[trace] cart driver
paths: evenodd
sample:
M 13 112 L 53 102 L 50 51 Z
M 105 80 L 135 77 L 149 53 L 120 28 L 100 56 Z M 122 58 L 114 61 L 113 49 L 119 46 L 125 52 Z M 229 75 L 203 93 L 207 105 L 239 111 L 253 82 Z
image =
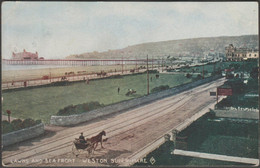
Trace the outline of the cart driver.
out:
M 85 136 L 84 138 L 83 133 L 81 133 L 81 135 L 79 137 L 80 142 L 82 143 L 86 143 Z

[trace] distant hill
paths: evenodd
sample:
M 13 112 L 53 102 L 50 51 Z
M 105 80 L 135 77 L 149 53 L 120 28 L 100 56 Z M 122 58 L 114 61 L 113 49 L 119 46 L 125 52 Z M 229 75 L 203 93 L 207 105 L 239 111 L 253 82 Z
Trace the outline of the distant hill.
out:
M 135 58 L 139 59 L 146 58 L 147 53 L 150 58 L 159 58 L 165 56 L 177 57 L 182 56 L 191 56 L 200 57 L 206 54 L 211 53 L 225 53 L 225 47 L 232 43 L 236 47 L 243 47 L 244 45 L 249 48 L 258 49 L 258 43 L 259 35 L 244 35 L 242 36 L 231 36 L 215 37 L 197 38 L 178 40 L 155 42 L 146 43 L 129 46 L 125 48 L 121 49 L 113 50 L 109 50 L 105 52 L 96 52 L 98 51 L 93 52 L 85 53 L 78 55 L 71 55 L 66 57 L 66 59 L 122 59 L 122 57 L 125 59 L 135 59 Z

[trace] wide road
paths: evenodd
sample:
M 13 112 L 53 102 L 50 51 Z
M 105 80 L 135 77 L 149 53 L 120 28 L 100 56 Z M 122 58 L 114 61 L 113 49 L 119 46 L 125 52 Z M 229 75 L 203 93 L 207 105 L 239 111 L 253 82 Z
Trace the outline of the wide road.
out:
M 118 160 L 129 157 L 129 156 L 161 136 L 166 132 L 172 129 L 210 104 L 216 101 L 216 97 L 212 96 L 209 96 L 209 91 L 216 90 L 216 87 L 222 85 L 226 79 L 220 79 L 213 82 L 208 83 L 184 92 L 132 109 L 122 113 L 115 114 L 97 119 L 72 127 L 61 127 L 49 126 L 45 128 L 47 130 L 43 136 L 8 147 L 2 151 L 2 161 L 4 165 L 12 167 L 17 166 L 89 166 L 112 165 L 116 167 L 117 163 L 113 163 L 114 159 Z M 72 142 L 76 137 L 77 139 L 82 131 L 87 138 L 95 135 L 103 130 L 105 130 L 107 135 L 108 140 L 103 143 L 105 149 L 101 149 L 100 144 L 92 156 L 88 156 L 87 152 L 82 152 L 77 158 L 72 152 Z

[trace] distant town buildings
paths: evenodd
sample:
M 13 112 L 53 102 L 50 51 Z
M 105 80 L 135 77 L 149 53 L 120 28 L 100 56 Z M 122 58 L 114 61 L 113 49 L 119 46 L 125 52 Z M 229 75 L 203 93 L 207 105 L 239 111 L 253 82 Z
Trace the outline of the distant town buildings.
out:
M 229 44 L 229 46 L 225 48 L 226 59 L 229 61 L 240 61 L 250 59 L 254 59 L 259 58 L 259 51 L 255 49 L 243 48 L 237 48 L 232 45 L 234 44 Z
M 38 60 L 38 53 L 37 52 L 35 53 L 27 52 L 24 48 L 23 52 L 18 53 L 14 53 L 13 51 L 12 55 L 12 59 L 17 60 Z M 43 57 L 40 57 L 39 59 L 43 59 Z

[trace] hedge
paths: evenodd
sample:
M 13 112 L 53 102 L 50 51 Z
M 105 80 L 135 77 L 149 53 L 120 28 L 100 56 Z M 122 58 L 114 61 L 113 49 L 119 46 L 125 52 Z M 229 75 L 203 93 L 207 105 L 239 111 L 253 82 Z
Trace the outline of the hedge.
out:
M 34 120 L 30 118 L 24 120 L 22 121 L 21 119 L 17 119 L 13 120 L 10 124 L 7 120 L 2 121 L 2 126 L 3 134 L 4 134 L 15 131 L 30 127 L 37 125 L 41 123 L 41 120 Z
M 57 115 L 61 116 L 65 115 L 69 115 L 78 114 L 86 112 L 102 107 L 104 107 L 104 105 L 99 103 L 99 102 L 94 101 L 96 102 L 91 101 L 93 102 L 82 103 L 84 104 L 80 104 L 73 106 L 75 105 L 70 105 L 64 108 L 59 110 L 57 114 Z
M 169 89 L 169 86 L 167 85 L 161 85 L 157 87 L 156 87 L 151 90 L 151 93 L 157 92 Z

